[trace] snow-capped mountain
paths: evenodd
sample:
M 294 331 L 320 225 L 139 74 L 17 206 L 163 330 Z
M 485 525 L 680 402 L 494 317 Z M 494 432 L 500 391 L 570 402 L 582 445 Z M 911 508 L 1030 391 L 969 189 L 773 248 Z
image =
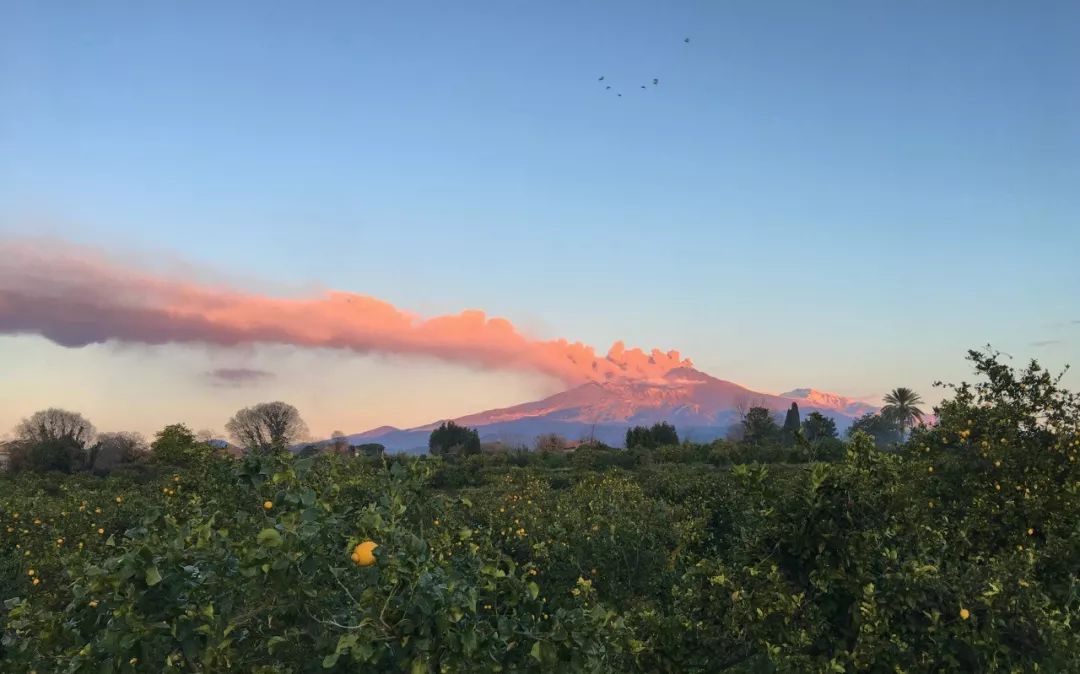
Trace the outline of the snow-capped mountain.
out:
M 478 429 L 482 441 L 531 446 L 538 434 L 558 433 L 571 440 L 591 437 L 612 445 L 621 445 L 628 427 L 665 421 L 675 425 L 681 437 L 701 441 L 722 437 L 747 408 L 763 405 L 780 415 L 796 401 L 803 416 L 815 410 L 834 419 L 842 431 L 854 418 L 878 408 L 860 401 L 811 389 L 798 389 L 782 395 L 755 392 L 732 382 L 718 379 L 693 368 L 675 368 L 657 379 L 629 379 L 587 383 L 537 401 L 478 413 L 454 419 L 456 423 Z M 440 424 L 442 420 L 406 430 L 386 426 L 348 437 L 351 442 L 380 442 L 392 451 L 425 451 L 429 432 Z
M 809 407 L 826 408 L 841 412 L 854 418 L 869 413 L 876 412 L 879 408 L 864 401 L 810 388 L 799 388 L 779 395 L 785 398 L 791 399 L 799 404 L 800 408 Z

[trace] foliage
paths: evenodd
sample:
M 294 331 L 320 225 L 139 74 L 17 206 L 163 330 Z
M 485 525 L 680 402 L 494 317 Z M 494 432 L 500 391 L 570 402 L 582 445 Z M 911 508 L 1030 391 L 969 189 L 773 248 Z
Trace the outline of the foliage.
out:
M 352 446 L 352 450 L 355 455 L 364 456 L 370 458 L 377 458 L 382 456 L 386 452 L 386 447 L 380 443 L 363 443 L 358 445 Z
M 340 454 L 344 454 L 350 451 L 350 445 L 344 432 L 339 430 L 334 430 L 331 434 L 331 441 L 327 450 Z
M 293 443 L 307 436 L 308 430 L 297 409 L 293 406 L 280 401 L 263 403 L 239 410 L 226 425 L 226 431 L 239 445 L 253 451 L 263 452 L 284 451 Z
M 921 397 L 911 389 L 904 387 L 899 387 L 894 389 L 884 397 L 885 404 L 881 411 L 882 415 L 899 425 L 901 437 L 902 438 L 906 429 L 912 427 L 924 418 L 924 412 L 917 406 L 923 403 Z
M 481 451 L 479 435 L 476 430 L 464 426 L 460 426 L 451 420 L 443 423 L 429 435 L 429 450 L 432 455 L 438 455 L 457 454 L 462 455 L 477 454 Z
M 903 430 L 898 420 L 891 415 L 871 413 L 867 413 L 854 421 L 847 431 L 850 438 L 859 433 L 863 433 L 871 436 L 877 448 L 885 448 L 895 445 L 901 441 Z
M 623 450 L 593 447 L 562 453 L 505 452 L 435 457 L 251 454 L 237 460 L 210 450 L 179 424 L 157 434 L 151 454 L 154 471 L 143 477 L 37 474 L 0 477 L 0 670 L 16 672 L 485 672 L 1080 672 L 1080 527 L 1080 400 L 1035 363 L 1016 371 L 993 352 L 970 353 L 979 382 L 952 386 L 933 427 L 915 429 L 906 443 L 882 452 L 871 435 L 856 430 L 845 443 L 825 432 L 792 445 L 720 441 Z M 837 454 L 834 462 L 819 461 L 826 445 Z
M 157 433 L 150 447 L 150 457 L 155 463 L 173 466 L 195 466 L 204 464 L 216 452 L 208 445 L 198 441 L 189 428 L 183 424 L 173 424 L 166 427 Z
M 122 467 L 139 463 L 147 457 L 149 449 L 143 437 L 139 433 L 120 432 L 99 434 L 91 454 L 90 469 L 97 473 L 106 474 Z
M 548 433 L 537 436 L 534 446 L 535 450 L 539 452 L 559 452 L 566 451 L 570 446 L 569 442 L 562 436 L 556 433 Z
M 654 449 L 665 446 L 679 444 L 678 434 L 674 426 L 666 422 L 657 422 L 650 427 L 642 426 L 636 426 L 627 430 L 625 443 L 626 449 Z
M 781 431 L 772 412 L 766 408 L 754 406 L 750 408 L 744 415 L 741 421 L 742 431 L 742 441 L 749 444 L 763 444 L 776 441 Z
M 94 426 L 80 414 L 57 408 L 51 408 L 37 412 L 16 426 L 14 433 L 17 440 L 32 443 L 58 441 L 62 440 L 81 449 L 92 442 L 96 432 Z
M 811 443 L 838 437 L 837 427 L 834 420 L 815 411 L 810 413 L 802 423 L 802 431 L 806 440 Z
M 70 473 L 81 468 L 86 459 L 83 447 L 70 438 L 59 437 L 51 439 L 31 440 L 17 440 L 11 443 L 9 450 L 9 469 L 15 472 L 21 471 Z
M 801 429 L 801 423 L 799 409 L 797 403 L 792 402 L 790 407 L 786 413 L 784 423 L 781 430 L 782 438 L 784 444 L 789 445 L 795 444 L 797 436 Z

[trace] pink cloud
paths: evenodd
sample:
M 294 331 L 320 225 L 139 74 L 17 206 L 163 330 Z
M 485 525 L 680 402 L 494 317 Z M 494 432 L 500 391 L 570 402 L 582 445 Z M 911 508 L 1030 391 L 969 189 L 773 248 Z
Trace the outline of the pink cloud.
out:
M 573 383 L 617 377 L 654 378 L 674 368 L 692 365 L 675 351 L 627 349 L 617 341 L 603 357 L 581 342 L 529 339 L 507 320 L 472 309 L 457 314 L 424 318 L 372 297 L 334 290 L 305 298 L 270 297 L 206 284 L 151 275 L 110 260 L 98 251 L 50 242 L 0 241 L 0 334 L 38 334 L 62 346 L 75 347 L 112 341 L 143 344 L 198 343 L 225 347 L 261 343 L 342 349 L 362 353 L 411 354 L 431 356 L 472 366 L 540 372 Z

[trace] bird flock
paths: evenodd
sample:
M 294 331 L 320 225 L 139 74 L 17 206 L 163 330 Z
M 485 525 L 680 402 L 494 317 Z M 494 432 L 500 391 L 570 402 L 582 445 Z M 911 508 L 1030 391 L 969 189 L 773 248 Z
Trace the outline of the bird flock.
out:
M 604 87 L 604 91 L 612 92 L 618 97 L 623 97 L 623 93 L 618 89 L 613 89 L 613 85 L 609 83 L 605 75 L 600 75 L 597 80 L 600 85 Z M 651 79 L 651 87 L 656 87 L 660 84 L 660 79 L 656 77 Z M 648 83 L 640 85 L 640 89 L 645 90 L 649 89 Z M 690 38 L 686 37 L 682 42 L 687 46 L 690 42 Z

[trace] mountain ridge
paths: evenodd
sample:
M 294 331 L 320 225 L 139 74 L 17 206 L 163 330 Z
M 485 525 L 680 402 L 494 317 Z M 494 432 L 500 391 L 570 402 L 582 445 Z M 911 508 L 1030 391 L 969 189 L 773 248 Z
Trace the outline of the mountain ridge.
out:
M 796 402 L 803 415 L 815 411 L 834 419 L 842 431 L 856 418 L 879 408 L 859 400 L 810 388 L 795 389 L 780 395 L 753 391 L 733 382 L 717 378 L 690 367 L 676 367 L 660 377 L 591 381 L 536 401 L 493 409 L 404 429 L 382 426 L 345 437 L 351 442 L 380 442 L 390 451 L 426 452 L 428 434 L 446 420 L 477 429 L 482 441 L 531 446 L 537 435 L 554 432 L 573 440 L 590 437 L 612 445 L 621 446 L 627 427 L 666 421 L 675 425 L 681 437 L 698 441 L 708 441 L 724 435 L 749 407 L 763 406 L 779 414 Z

